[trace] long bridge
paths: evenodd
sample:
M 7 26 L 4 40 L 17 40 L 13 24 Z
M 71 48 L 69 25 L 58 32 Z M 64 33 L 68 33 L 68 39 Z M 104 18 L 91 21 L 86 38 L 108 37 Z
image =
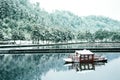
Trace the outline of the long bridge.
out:
M 32 53 L 30 54 L 35 53 L 72 53 L 76 51 L 74 50 L 81 50 L 86 49 L 90 50 L 94 52 L 120 52 L 120 43 L 115 43 L 117 42 L 113 43 L 108 42 L 110 43 L 89 43 L 85 42 L 87 43 L 64 43 L 60 44 L 62 43 L 56 44 L 42 44 L 36 45 L 38 44 L 34 45 L 1 45 L 0 48 L 0 54 L 19 54 L 19 53 L 21 54 Z

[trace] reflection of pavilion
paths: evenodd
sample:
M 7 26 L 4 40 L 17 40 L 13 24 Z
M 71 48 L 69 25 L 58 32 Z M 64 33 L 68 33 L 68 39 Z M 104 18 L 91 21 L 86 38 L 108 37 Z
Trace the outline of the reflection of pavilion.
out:
M 82 71 L 91 70 L 95 70 L 96 65 L 97 66 L 100 66 L 105 65 L 106 62 L 96 62 L 94 63 L 70 63 L 72 64 L 68 66 L 69 70 L 74 69 L 77 71 Z

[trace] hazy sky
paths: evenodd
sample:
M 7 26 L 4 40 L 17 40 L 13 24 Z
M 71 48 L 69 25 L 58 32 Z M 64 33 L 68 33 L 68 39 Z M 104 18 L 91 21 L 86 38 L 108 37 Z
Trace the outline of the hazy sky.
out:
M 57 9 L 58 10 L 66 10 L 76 14 L 80 16 L 96 15 L 104 16 L 109 17 L 113 19 L 119 20 L 120 22 L 120 0 L 31 0 L 31 2 L 40 2 L 40 7 L 45 9 L 46 11 L 51 12 Z

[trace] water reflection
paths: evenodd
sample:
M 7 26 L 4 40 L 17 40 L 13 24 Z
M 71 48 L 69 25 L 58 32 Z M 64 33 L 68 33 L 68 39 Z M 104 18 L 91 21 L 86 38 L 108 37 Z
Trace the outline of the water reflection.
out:
M 46 54 L 42 53 L 44 54 L 22 54 L 24 55 L 12 54 L 13 55 L 4 54 L 0 55 L 0 80 L 73 80 L 73 77 L 75 77 L 75 80 L 84 79 L 84 80 L 88 80 L 89 78 L 93 80 L 101 80 L 105 80 L 104 77 L 106 77 L 106 80 L 116 80 L 120 80 L 118 73 L 119 75 L 120 73 L 120 68 L 117 66 L 120 66 L 120 54 L 114 54 L 116 53 L 111 54 L 107 53 L 104 55 L 108 58 L 109 62 L 106 64 L 102 63 L 86 64 L 72 64 L 69 66 L 65 66 L 64 63 L 63 58 L 67 57 L 70 54 L 62 53 L 52 53 Z M 81 75 L 77 74 L 76 71 L 79 72 L 90 71 L 94 71 L 89 73 L 91 74 Z M 111 74 L 112 76 L 114 73 L 116 77 L 111 78 Z M 102 78 L 98 79 L 96 77 L 100 77 Z M 110 75 L 110 78 L 108 78 L 108 75 Z M 101 66 L 104 65 L 106 66 Z M 94 77 L 95 77 L 95 78 L 91 78 Z M 113 79 L 114 78 L 116 79 Z
M 80 71 L 84 71 L 95 70 L 95 67 L 99 67 L 100 66 L 105 65 L 106 62 L 94 62 L 92 63 L 65 63 L 65 67 L 66 65 L 70 71 L 71 70 L 73 69 L 77 71 L 75 72 Z
M 109 61 L 108 63 L 102 63 L 90 64 L 91 67 L 92 66 L 90 69 L 91 69 L 90 71 L 89 69 L 87 66 L 84 71 L 84 67 L 81 69 L 82 71 L 77 71 L 77 73 L 75 69 L 77 68 L 75 67 L 71 68 L 73 69 L 69 69 L 69 67 L 67 71 L 60 71 L 58 72 L 50 70 L 45 76 L 42 76 L 42 80 L 49 80 L 47 79 L 52 80 L 74 80 L 72 79 L 77 80 L 81 80 L 79 79 L 84 80 L 120 80 L 119 73 L 120 75 L 120 67 L 119 69 L 120 63 L 119 65 L 120 61 L 120 54 L 108 54 L 110 53 L 105 54 L 107 57 Z M 77 65 L 73 65 L 71 66 L 75 66 Z M 87 64 L 82 64 L 84 65 L 81 66 L 85 65 Z M 80 67 L 78 67 L 79 69 L 80 70 Z M 93 68 L 95 70 L 92 70 Z M 77 66 L 79 65 L 78 63 Z M 86 65 L 88 66 L 89 64 Z M 74 70 L 73 68 L 74 68 L 75 68 Z
M 58 70 L 62 70 L 63 63 L 61 58 L 65 56 L 65 54 L 59 54 L 55 53 L 57 54 L 25 54 L 27 55 L 23 54 L 24 55 L 12 54 L 13 55 L 6 54 L 0 55 L 0 80 L 41 80 L 41 77 L 42 75 L 47 73 L 50 69 L 54 69 L 60 71 Z

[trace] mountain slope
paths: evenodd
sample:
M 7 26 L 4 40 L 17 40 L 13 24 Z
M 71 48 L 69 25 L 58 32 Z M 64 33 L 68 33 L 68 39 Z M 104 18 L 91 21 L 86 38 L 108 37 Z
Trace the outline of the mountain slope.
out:
M 81 17 L 74 14 L 68 11 L 60 11 L 56 10 L 55 12 L 51 13 L 49 13 L 40 8 L 40 7 L 39 3 L 33 4 L 29 3 L 29 0 L 1 0 L 0 3 L 0 32 L 1 30 L 0 37 L 1 35 L 0 39 L 3 39 L 3 37 L 10 39 L 16 38 L 16 36 L 17 36 L 17 39 L 22 36 L 23 37 L 25 37 L 25 39 L 32 39 L 31 35 L 32 35 L 35 30 L 37 29 L 39 34 L 43 36 L 46 30 L 51 34 L 53 31 L 53 33 L 57 31 L 58 29 L 61 33 L 62 31 L 64 34 L 69 31 L 71 33 L 75 33 L 75 35 L 80 31 L 82 32 L 89 31 L 92 33 L 93 33 L 100 29 L 110 31 L 119 32 L 120 30 L 120 21 L 114 20 L 111 19 L 106 17 L 100 16 L 91 16 Z M 15 33 L 18 35 L 14 35 Z M 63 35 L 62 32 L 61 34 Z

